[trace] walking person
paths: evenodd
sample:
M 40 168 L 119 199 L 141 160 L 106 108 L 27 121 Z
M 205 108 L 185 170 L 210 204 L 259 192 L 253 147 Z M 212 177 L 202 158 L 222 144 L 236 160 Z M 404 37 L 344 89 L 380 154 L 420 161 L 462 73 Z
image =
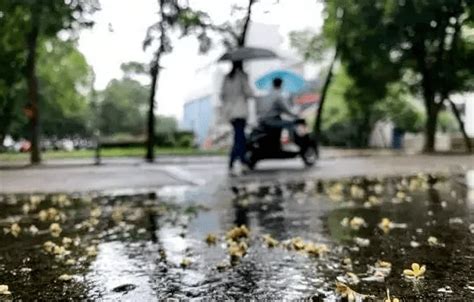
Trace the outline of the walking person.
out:
M 246 151 L 246 140 L 245 131 L 248 115 L 248 99 L 254 96 L 248 80 L 248 76 L 243 69 L 243 61 L 235 61 L 233 63 L 232 70 L 225 76 L 221 91 L 221 98 L 224 117 L 232 124 L 234 134 L 232 147 L 229 158 L 229 172 L 231 175 L 235 175 L 234 166 L 236 161 L 239 160 L 243 166 L 247 166 Z

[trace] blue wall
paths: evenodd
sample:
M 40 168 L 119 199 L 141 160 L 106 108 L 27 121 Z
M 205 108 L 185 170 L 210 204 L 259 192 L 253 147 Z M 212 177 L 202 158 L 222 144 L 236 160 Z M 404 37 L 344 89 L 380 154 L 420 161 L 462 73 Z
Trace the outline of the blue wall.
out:
M 198 144 L 202 145 L 208 136 L 210 128 L 214 115 L 214 111 L 211 100 L 211 95 L 192 100 L 188 102 L 184 105 L 183 120 L 183 128 L 194 132 L 196 136 Z

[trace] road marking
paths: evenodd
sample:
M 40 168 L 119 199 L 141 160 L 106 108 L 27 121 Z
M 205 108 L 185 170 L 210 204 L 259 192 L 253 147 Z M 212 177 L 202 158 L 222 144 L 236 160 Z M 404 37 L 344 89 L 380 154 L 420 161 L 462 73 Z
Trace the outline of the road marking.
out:
M 180 167 L 173 165 L 161 165 L 158 167 L 143 167 L 147 170 L 157 170 L 162 171 L 166 173 L 170 176 L 180 181 L 182 181 L 193 185 L 200 186 L 204 185 L 207 183 L 204 179 L 197 177 L 188 171 Z

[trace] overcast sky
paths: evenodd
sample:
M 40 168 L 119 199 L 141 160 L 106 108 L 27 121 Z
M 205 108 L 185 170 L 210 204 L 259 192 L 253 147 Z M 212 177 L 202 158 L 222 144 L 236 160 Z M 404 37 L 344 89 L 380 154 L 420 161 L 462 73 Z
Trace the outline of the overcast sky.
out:
M 96 88 L 103 89 L 112 78 L 121 78 L 120 63 L 131 61 L 149 62 L 151 57 L 150 53 L 145 53 L 142 48 L 142 43 L 148 27 L 156 21 L 158 5 L 156 0 L 100 0 L 102 9 L 94 15 L 95 25 L 92 29 L 83 31 L 80 36 L 79 47 L 93 67 L 97 77 Z M 205 56 L 198 55 L 198 45 L 195 39 L 190 37 L 178 40 L 174 43 L 174 51 L 163 59 L 164 68 L 159 81 L 157 98 L 159 114 L 171 115 L 181 118 L 183 104 L 186 97 L 190 92 L 189 84 L 193 79 L 196 70 L 212 61 L 216 55 L 214 51 Z M 318 0 L 280 0 L 279 4 L 270 7 L 262 6 L 257 6 L 253 18 L 257 22 L 272 24 L 279 24 L 282 35 L 286 36 L 290 31 L 308 28 L 319 29 L 322 23 L 321 16 L 322 6 Z M 222 22 L 230 18 L 230 7 L 232 3 L 246 4 L 248 0 L 191 0 L 191 5 L 209 13 L 212 19 L 218 22 Z

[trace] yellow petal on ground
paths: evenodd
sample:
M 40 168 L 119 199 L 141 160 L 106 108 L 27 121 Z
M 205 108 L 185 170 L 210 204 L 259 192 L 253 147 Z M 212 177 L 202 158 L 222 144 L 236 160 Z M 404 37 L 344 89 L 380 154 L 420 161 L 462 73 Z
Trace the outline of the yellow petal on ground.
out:
M 422 265 L 419 270 L 419 274 L 420 276 L 424 274 L 426 271 L 426 266 L 424 265 Z
M 9 290 L 9 286 L 7 285 L 0 285 L 0 295 L 11 295 L 11 292 Z
M 52 223 L 49 228 L 50 234 L 54 237 L 59 237 L 62 231 L 62 230 L 61 226 L 57 223 Z
M 95 208 L 90 211 L 90 216 L 94 218 L 97 218 L 101 216 L 102 212 L 100 208 Z
M 75 259 L 69 259 L 64 263 L 67 265 L 75 265 L 77 263 Z
M 391 268 L 392 266 L 392 264 L 390 262 L 381 260 L 377 260 L 375 267 L 376 265 L 376 267 L 387 268 Z
M 61 281 L 67 282 L 72 280 L 73 277 L 72 276 L 67 274 L 64 274 L 60 276 L 57 278 Z
M 417 263 L 412 263 L 411 267 L 414 272 L 419 271 L 420 269 L 420 265 Z
M 363 218 L 359 217 L 356 216 L 351 219 L 350 224 L 351 228 L 355 230 L 358 230 L 367 223 L 365 221 Z
M 124 213 L 125 209 L 121 207 L 114 209 L 111 216 L 113 221 L 117 224 L 124 220 Z
M 270 235 L 268 234 L 265 235 L 263 235 L 263 238 L 267 246 L 271 248 L 274 247 L 275 247 L 280 243 Z
M 239 226 L 241 227 L 235 227 L 228 231 L 226 237 L 229 239 L 233 240 L 237 240 L 241 238 L 246 238 L 249 236 L 250 232 L 246 226 L 244 225 Z
M 15 223 L 11 225 L 10 230 L 11 233 L 14 237 L 18 237 L 21 232 L 21 227 L 16 223 Z
M 57 245 L 51 241 L 47 241 L 43 243 L 43 248 L 46 252 L 51 253 L 52 253 L 54 248 Z
M 69 247 L 73 242 L 73 240 L 72 239 L 68 237 L 64 237 L 62 240 L 62 244 L 66 247 Z
M 215 245 L 217 241 L 217 236 L 216 236 L 213 234 L 209 234 L 207 235 L 205 240 L 208 245 Z
M 409 276 L 413 276 L 415 275 L 413 271 L 409 269 L 404 269 L 403 272 L 404 275 Z
M 67 250 L 64 248 L 66 247 L 55 245 L 52 250 L 52 253 L 56 255 L 61 256 L 67 253 Z
M 439 244 L 438 239 L 436 237 L 432 236 L 430 236 L 427 240 L 428 244 L 431 246 L 435 246 Z
M 180 265 L 182 268 L 186 268 L 190 266 L 188 265 L 191 265 L 191 260 L 187 258 L 183 258 L 181 262 L 180 261 Z
M 96 256 L 97 254 L 97 250 L 96 246 L 90 246 L 86 248 L 86 250 L 87 256 L 92 257 Z

